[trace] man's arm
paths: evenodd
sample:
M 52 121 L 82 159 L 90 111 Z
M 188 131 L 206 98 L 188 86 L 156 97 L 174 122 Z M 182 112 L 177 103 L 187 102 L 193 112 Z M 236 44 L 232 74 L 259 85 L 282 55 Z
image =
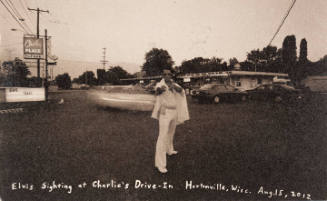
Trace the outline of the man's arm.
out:
M 156 89 L 155 94 L 158 95 L 162 94 L 165 90 L 164 87 L 159 87 L 157 88 Z
M 155 87 L 155 93 L 156 95 L 160 95 L 161 94 L 167 90 L 167 88 L 163 83 L 159 82 Z
M 175 83 L 173 84 L 173 88 L 176 92 L 181 93 L 183 90 L 184 89 Z

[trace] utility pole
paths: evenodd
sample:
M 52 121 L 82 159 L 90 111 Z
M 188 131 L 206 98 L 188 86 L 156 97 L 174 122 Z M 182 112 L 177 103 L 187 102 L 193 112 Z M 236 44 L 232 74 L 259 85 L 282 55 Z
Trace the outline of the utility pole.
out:
M 106 48 L 102 48 L 103 50 L 103 60 L 99 61 L 102 63 L 103 67 L 104 71 L 105 70 L 105 66 L 108 61 L 107 59 L 106 61 Z
M 32 9 L 28 8 L 28 10 L 32 11 L 36 11 L 37 13 L 37 33 L 36 31 L 37 35 L 37 39 L 39 39 L 39 13 L 41 12 L 45 12 L 49 13 L 49 11 L 47 10 L 42 10 L 38 8 L 36 9 Z M 37 59 L 37 77 L 40 78 L 40 59 Z
M 47 29 L 45 29 L 45 97 L 47 102 L 48 100 L 48 53 L 47 49 L 48 44 L 47 44 L 48 42 Z
M 85 67 L 85 84 L 87 85 L 88 78 L 87 69 Z

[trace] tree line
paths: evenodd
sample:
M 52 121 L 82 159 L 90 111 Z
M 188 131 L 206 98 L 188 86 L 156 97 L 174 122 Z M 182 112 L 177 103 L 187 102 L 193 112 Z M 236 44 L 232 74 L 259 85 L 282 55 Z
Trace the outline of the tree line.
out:
M 115 66 L 110 68 L 106 71 L 105 69 L 97 69 L 97 78 L 95 75 L 93 71 L 87 71 L 83 72 L 80 76 L 71 80 L 71 77 L 66 73 L 56 76 L 55 80 L 59 88 L 65 89 L 70 88 L 71 88 L 72 83 L 83 84 L 90 86 L 107 84 L 118 85 L 122 83 L 120 79 L 136 77 L 135 76 L 129 73 L 121 67 L 119 66 Z
M 307 57 L 308 53 L 307 42 L 305 38 L 301 40 L 300 45 L 299 56 L 297 56 L 296 38 L 293 34 L 285 37 L 281 49 L 274 46 L 268 46 L 261 49 L 254 49 L 247 53 L 247 58 L 243 61 L 239 61 L 234 57 L 227 62 L 218 57 L 206 58 L 200 57 L 196 57 L 189 60 L 185 60 L 178 66 L 174 66 L 174 62 L 167 50 L 157 48 L 153 48 L 145 54 L 145 61 L 141 67 L 146 76 L 153 76 L 160 75 L 164 69 L 169 69 L 178 74 L 195 73 L 223 71 L 234 71 L 237 63 L 239 70 L 246 71 L 266 72 L 287 73 L 294 84 L 297 85 L 306 77 L 310 75 L 327 75 L 327 55 L 315 62 L 310 61 Z M 129 73 L 120 66 L 114 66 L 107 70 L 101 69 L 97 69 L 97 78 L 92 70 L 84 72 L 78 77 L 72 80 L 68 73 L 61 74 L 56 76 L 55 80 L 59 88 L 66 89 L 71 88 L 72 83 L 92 85 L 101 85 L 108 84 L 117 85 L 122 83 L 120 79 L 136 77 L 136 74 L 133 75 Z M 35 86 L 35 83 L 40 83 L 39 79 L 35 77 L 29 78 L 30 72 L 23 60 L 16 58 L 12 61 L 6 61 L 2 63 L 2 71 L 7 73 L 0 73 L 0 82 L 1 86 Z
M 5 61 L 1 64 L 0 79 L 0 86 L 9 87 L 14 87 L 18 86 L 25 87 L 34 87 L 39 85 L 40 81 L 41 80 L 36 77 L 28 77 L 31 73 L 29 69 L 24 61 L 18 58 L 14 58 L 16 59 L 9 61 Z
M 285 37 L 281 48 L 277 48 L 276 46 L 268 46 L 261 49 L 255 49 L 248 52 L 245 60 L 240 62 L 234 57 L 229 59 L 228 63 L 221 58 L 215 57 L 210 58 L 196 57 L 192 59 L 183 61 L 180 66 L 173 66 L 174 62 L 172 58 L 166 50 L 154 48 L 145 54 L 145 61 L 141 69 L 141 70 L 145 72 L 147 76 L 160 75 L 164 69 L 170 69 L 180 74 L 222 71 L 228 71 L 235 70 L 235 65 L 238 64 L 239 70 L 246 71 L 266 72 L 285 73 L 289 74 L 290 79 L 295 85 L 299 85 L 304 78 L 310 75 L 316 75 L 327 74 L 327 55 L 318 61 L 316 62 L 312 62 L 307 58 L 308 52 L 306 39 L 304 37 L 300 43 L 300 47 L 299 56 L 297 56 L 296 38 L 295 35 L 289 35 Z

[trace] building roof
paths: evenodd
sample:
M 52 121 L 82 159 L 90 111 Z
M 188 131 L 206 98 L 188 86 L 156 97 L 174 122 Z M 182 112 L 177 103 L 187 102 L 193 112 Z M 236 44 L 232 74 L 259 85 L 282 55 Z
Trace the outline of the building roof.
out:
M 211 72 L 195 73 L 188 73 L 184 75 L 180 75 L 176 78 L 192 78 L 211 77 L 219 77 L 238 76 L 266 76 L 273 77 L 277 76 L 284 77 L 288 77 L 288 74 L 284 73 L 263 72 L 244 71 L 219 71 L 215 72 Z M 145 80 L 158 79 L 162 77 L 160 74 L 159 76 L 155 76 L 141 77 L 134 78 L 120 79 L 123 81 L 141 80 Z
M 129 78 L 121 79 L 119 80 L 126 81 L 141 80 L 149 80 L 162 78 L 162 76 L 160 75 L 158 76 L 151 76 L 143 77 Z
M 240 76 L 244 75 L 249 76 L 269 76 L 276 77 L 274 76 L 288 77 L 288 74 L 284 73 L 263 72 L 244 71 L 220 71 L 218 72 L 214 72 L 196 73 L 190 73 L 183 75 L 177 77 L 180 78 L 188 78 L 193 77 L 191 78 L 204 77 L 224 77 L 236 75 L 236 76 Z
M 280 73 L 266 72 L 261 72 L 245 71 L 229 71 L 231 75 L 245 75 L 254 76 L 258 75 L 263 76 L 277 76 L 288 77 L 288 74 L 284 73 Z

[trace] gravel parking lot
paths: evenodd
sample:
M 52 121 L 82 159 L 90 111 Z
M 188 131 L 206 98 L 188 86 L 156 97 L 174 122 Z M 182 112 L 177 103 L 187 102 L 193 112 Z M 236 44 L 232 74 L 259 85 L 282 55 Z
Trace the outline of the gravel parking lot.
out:
M 154 167 L 154 153 L 158 127 L 157 121 L 150 118 L 150 112 L 125 111 L 107 108 L 99 108 L 92 104 L 86 97 L 85 91 L 72 91 L 68 93 L 50 93 L 50 102 L 22 106 L 25 111 L 17 113 L 0 114 L 0 196 L 3 201 L 12 200 L 18 201 L 23 200 L 223 200 L 273 200 L 304 199 L 322 200 L 327 199 L 327 160 L 326 119 L 327 111 L 326 96 L 320 95 L 312 96 L 310 100 L 294 105 L 259 102 L 251 102 L 211 104 L 198 104 L 188 99 L 191 120 L 177 127 L 175 145 L 180 154 L 168 158 L 168 173 L 162 176 Z M 63 104 L 57 104 L 61 98 L 65 100 Z

